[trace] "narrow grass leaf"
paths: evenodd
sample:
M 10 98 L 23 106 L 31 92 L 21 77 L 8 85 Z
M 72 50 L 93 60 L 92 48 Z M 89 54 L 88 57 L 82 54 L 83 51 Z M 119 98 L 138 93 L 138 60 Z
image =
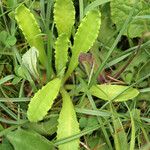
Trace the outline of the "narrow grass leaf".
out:
M 15 11 L 15 17 L 19 26 L 19 27 L 22 31 L 27 41 L 31 47 L 35 47 L 39 52 L 39 60 L 40 60 L 42 64 L 46 66 L 46 57 L 47 59 L 46 54 L 44 48 L 44 43 L 42 38 L 40 34 L 41 34 L 41 31 L 38 24 L 37 23 L 35 18 L 28 8 L 26 7 L 22 4 L 18 6 Z
M 67 34 L 69 37 L 71 34 L 72 28 L 74 24 L 75 20 L 75 10 L 72 0 L 57 0 L 55 1 L 54 10 L 54 21 L 56 25 L 57 29 L 59 35 L 63 33 Z
M 112 0 L 96 0 L 94 1 L 87 6 L 84 11 L 85 15 L 88 11 L 95 9 L 95 7 L 97 7 L 101 5 L 111 1 Z
M 74 135 L 80 132 L 79 128 L 79 124 L 77 120 L 76 114 L 74 108 L 74 107 L 70 98 L 69 94 L 64 90 L 62 90 L 61 93 L 63 98 L 63 102 L 62 109 L 59 116 L 58 122 L 59 124 L 58 123 L 57 138 L 58 140 L 67 137 Z M 68 142 L 64 144 L 59 145 L 59 150 L 78 150 L 79 146 L 79 137 L 78 139 L 71 141 Z
M 50 150 L 54 149 L 54 147 L 52 143 L 45 138 L 39 134 L 35 132 L 31 131 L 21 130 L 23 129 L 18 129 L 18 130 L 11 132 L 8 133 L 7 136 L 8 139 L 14 147 L 15 149 L 16 150 L 36 150 L 34 149 L 39 150 Z
M 61 80 L 59 78 L 55 78 L 57 79 L 54 79 L 47 84 L 40 90 L 37 92 L 31 100 L 29 104 L 29 106 L 27 112 L 28 119 L 32 122 L 36 122 L 42 120 L 43 118 L 47 113 L 47 112 L 51 107 L 55 98 L 57 97 L 61 84 Z
M 0 80 L 0 85 L 14 78 L 16 76 L 12 75 L 9 75 L 5 77 L 1 79 Z
M 111 85 L 104 84 L 100 85 L 92 86 L 90 89 L 90 91 L 92 95 L 104 100 L 112 100 L 116 102 L 126 101 L 130 99 L 132 99 L 138 95 L 139 93 L 140 92 L 136 89 L 131 87 L 129 88 L 128 86 L 116 85 Z
M 10 116 L 14 119 L 17 120 L 18 119 L 16 114 L 8 107 L 4 105 L 4 104 L 0 102 L 0 107 Z
M 100 127 L 100 125 L 97 125 L 90 127 L 87 129 L 86 129 L 75 135 L 70 136 L 56 141 L 55 144 L 56 146 L 59 145 L 66 143 L 72 140 L 74 140 L 80 138 L 80 137 L 90 133 L 94 131 L 99 129 Z
M 0 117 L 0 122 L 6 123 L 9 124 L 19 124 L 17 125 L 22 124 L 23 124 L 29 121 L 27 120 L 20 120 L 16 121 L 8 119 L 7 119 Z
M 135 124 L 133 116 L 135 115 L 133 115 L 134 111 L 134 110 L 130 112 L 131 122 L 132 129 L 131 132 L 131 137 L 130 146 L 130 150 L 134 150 L 135 144 L 135 134 L 136 130 L 135 132 L 136 128 L 135 130 Z
M 76 112 L 79 113 L 89 115 L 100 116 L 107 117 L 111 116 L 111 113 L 110 113 L 106 111 L 97 110 L 93 110 L 81 108 L 75 108 Z
M 23 98 L 0 98 L 0 102 L 25 102 L 30 101 L 30 98 L 23 97 L 25 98 L 21 97 Z
M 131 52 L 129 53 L 128 53 L 116 58 L 107 63 L 106 67 L 108 68 L 120 62 L 121 61 L 122 61 L 130 55 L 133 53 Z
M 129 148 L 129 146 L 127 142 L 127 136 L 125 132 L 124 128 L 120 119 L 117 115 L 118 114 L 114 111 L 116 110 L 111 107 L 112 112 L 113 116 L 112 114 L 112 120 L 114 128 L 114 137 L 115 149 L 118 150 L 128 150 Z

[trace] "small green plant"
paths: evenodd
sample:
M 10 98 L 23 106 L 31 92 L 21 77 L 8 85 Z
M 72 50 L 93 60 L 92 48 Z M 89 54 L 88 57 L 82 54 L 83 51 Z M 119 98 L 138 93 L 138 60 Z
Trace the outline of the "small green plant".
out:
M 100 5 L 109 2 L 108 8 L 111 8 L 112 18 L 116 25 L 117 30 L 121 30 L 122 24 L 118 19 L 116 15 L 116 6 L 118 1 L 109 1 L 87 0 L 88 6 L 83 9 L 84 2 L 81 0 L 79 9 L 79 18 L 75 18 L 78 14 L 75 10 L 75 6 L 76 2 L 71 0 L 55 0 L 54 4 L 48 0 L 46 4 L 41 1 L 38 3 L 41 8 L 47 6 L 47 11 L 50 15 L 43 15 L 44 11 L 39 14 L 45 24 L 39 23 L 31 10 L 33 3 L 30 8 L 26 3 L 19 4 L 14 11 L 14 18 L 20 33 L 25 37 L 27 44 L 26 52 L 21 56 L 15 50 L 17 58 L 14 59 L 16 76 L 9 76 L 0 80 L 0 86 L 4 95 L 6 95 L 1 85 L 7 81 L 13 79 L 14 85 L 22 80 L 19 93 L 20 99 L 23 90 L 24 82 L 28 81 L 32 88 L 28 96 L 32 97 L 29 101 L 28 106 L 23 106 L 28 112 L 22 112 L 23 116 L 27 116 L 27 120 L 20 119 L 20 113 L 18 116 L 9 110 L 5 109 L 14 119 L 19 118 L 16 122 L 12 121 L 7 123 L 17 124 L 10 129 L 11 132 L 1 133 L 0 134 L 5 135 L 15 150 L 45 150 L 58 148 L 60 150 L 78 150 L 82 147 L 89 149 L 80 139 L 81 135 L 85 141 L 88 140 L 88 145 L 96 149 L 103 148 L 113 150 L 112 145 L 118 150 L 129 149 L 134 150 L 135 144 L 135 134 L 137 129 L 134 118 L 137 117 L 136 120 L 141 125 L 140 115 L 136 108 L 131 111 L 126 101 L 136 98 L 140 93 L 139 89 L 132 87 L 136 84 L 120 85 L 118 83 L 124 84 L 124 82 L 119 82 L 118 76 L 122 73 L 119 72 L 130 65 L 115 66 L 117 70 L 114 75 L 115 79 L 108 75 L 110 70 L 106 74 L 105 69 L 105 56 L 107 63 L 108 56 L 110 56 L 116 43 L 119 41 L 120 32 L 117 39 L 109 37 L 110 41 L 106 42 L 106 36 L 104 32 L 107 32 L 111 37 L 115 30 L 106 27 L 109 23 L 113 26 L 110 18 L 105 18 L 103 14 L 110 14 L 110 12 L 105 12 L 105 7 L 97 8 Z M 110 58 L 108 64 L 108 68 L 118 62 L 129 56 L 130 51 L 123 55 Z M 129 28 L 129 38 L 141 36 L 143 30 L 143 25 L 138 32 L 132 32 L 135 23 L 134 20 Z M 82 65 L 79 60 L 81 54 L 85 55 L 90 51 L 95 57 L 95 59 L 85 60 L 85 64 Z M 97 63 L 99 44 L 100 39 L 105 46 L 101 51 L 105 54 L 101 56 L 102 62 Z M 128 126 L 132 126 L 132 130 L 127 131 L 132 140 L 129 144 L 123 121 L 121 120 L 127 120 Z M 99 77 L 106 77 L 105 83 L 101 82 L 97 84 L 94 80 L 99 69 L 101 71 Z M 128 112 L 124 115 L 117 113 L 121 104 L 124 104 Z M 142 70 L 148 74 L 147 64 L 138 72 L 137 78 L 143 77 Z M 4 40 L 0 40 L 7 48 L 15 44 L 16 40 L 12 39 L 12 43 L 8 43 Z M 83 72 L 78 66 L 87 67 L 88 77 L 88 83 Z M 51 76 L 45 79 L 40 74 L 45 74 L 46 71 Z M 122 35 L 128 35 L 128 30 L 126 29 L 122 30 Z M 115 43 L 112 48 L 108 47 L 111 42 Z M 49 66 L 49 61 L 54 62 L 54 66 Z M 76 102 L 76 97 L 81 96 L 81 100 Z M 92 132 L 100 128 L 102 131 L 95 133 Z M 50 58 L 47 49 L 52 50 Z M 147 138 L 144 128 L 141 127 L 143 133 Z M 51 137 L 45 138 L 49 135 L 55 136 L 51 141 Z M 102 107 L 97 108 L 96 104 L 100 105 L 103 103 Z M 42 30 L 46 31 L 46 36 L 42 34 Z M 136 103 L 131 103 L 130 107 L 134 107 Z M 112 137 L 113 145 L 108 137 Z M 137 6 L 138 8 L 142 5 L 142 1 Z M 49 11 L 48 7 L 52 7 L 51 10 L 53 13 Z M 118 48 L 115 53 L 120 54 Z M 77 116 L 76 112 L 83 112 Z M 1 36 L 7 33 L 2 31 Z M 103 31 L 104 27 L 109 30 Z M 99 146 L 94 147 L 97 142 Z M 48 21 L 52 16 L 53 20 Z M 145 10 L 150 10 L 147 6 Z M 125 14 L 125 20 L 128 15 Z M 109 50 L 106 55 L 107 48 Z M 102 108 L 106 108 L 105 112 Z M 82 116 L 86 113 L 86 117 Z M 125 78 L 123 73 L 122 78 Z M 108 127 L 111 130 L 107 131 Z M 5 108 L 2 104 L 1 107 Z M 28 50 L 28 44 L 30 48 Z M 100 68 L 102 63 L 102 69 Z M 19 104 L 18 113 L 20 107 Z M 122 4 L 121 0 L 119 3 Z M 149 141 L 148 137 L 146 140 Z M 33 91 L 33 96 L 31 95 Z M 82 136 L 87 135 L 87 137 Z
M 82 20 L 75 34 L 73 44 L 71 47 L 70 37 L 74 23 L 75 19 L 75 12 L 73 4 L 71 0 L 67 0 L 63 1 L 59 0 L 56 0 L 54 7 L 54 19 L 57 29 L 58 33 L 58 37 L 55 43 L 55 63 L 56 75 L 57 77 L 45 85 L 42 89 L 38 91 L 30 101 L 27 113 L 28 118 L 31 122 L 35 122 L 40 121 L 44 118 L 47 113 L 51 108 L 54 101 L 60 92 L 62 96 L 63 102 L 62 109 L 59 116 L 58 123 L 57 140 L 62 139 L 66 137 L 74 135 L 80 132 L 78 123 L 77 119 L 72 102 L 68 93 L 64 89 L 65 83 L 68 78 L 78 65 L 78 59 L 81 52 L 85 53 L 89 51 L 96 39 L 98 35 L 101 23 L 100 18 L 101 16 L 99 10 L 92 10 L 88 12 Z M 36 47 L 39 51 L 39 58 L 44 65 L 45 63 L 45 56 L 42 38 L 39 36 L 40 32 L 39 28 L 31 12 L 23 5 L 20 5 L 16 10 L 16 17 L 18 24 L 30 45 Z M 131 88 L 124 92 L 128 88 L 127 86 L 111 85 L 98 85 L 96 86 L 92 86 L 89 91 L 93 95 L 105 100 L 110 100 L 119 95 L 119 97 L 114 101 L 124 101 L 133 98 L 138 95 L 138 90 Z M 72 149 L 77 150 L 79 146 L 79 138 L 68 143 L 59 145 L 60 150 Z M 71 49 L 71 56 L 68 67 L 66 67 L 69 58 L 68 54 L 68 50 L 69 46 Z M 27 24 L 34 24 L 29 29 L 27 26 Z M 28 20 L 24 20 L 23 17 L 28 18 Z M 70 15 L 64 15 L 64 13 L 68 14 Z
M 68 136 L 71 136 L 79 133 L 79 127 L 74 109 L 72 102 L 68 93 L 63 89 L 65 82 L 77 66 L 78 64 L 78 59 L 81 52 L 87 53 L 95 41 L 98 35 L 101 23 L 100 18 L 101 16 L 98 10 L 90 10 L 82 20 L 78 28 L 74 37 L 73 45 L 70 46 L 72 54 L 71 59 L 70 57 L 69 65 L 66 72 L 65 72 L 68 59 L 68 49 L 71 44 L 69 40 L 71 34 L 75 19 L 75 12 L 73 2 L 70 0 L 60 1 L 62 0 L 56 0 L 54 8 L 54 19 L 57 29 L 58 33 L 58 37 L 55 43 L 55 61 L 56 75 L 57 77 L 45 85 L 42 89 L 38 91 L 30 101 L 27 113 L 28 119 L 32 122 L 36 122 L 42 120 L 51 108 L 54 101 L 60 91 L 63 99 L 63 103 L 58 122 L 59 122 L 58 127 L 57 135 L 58 140 Z M 19 5 L 21 6 L 17 7 L 15 17 L 18 23 L 18 24 L 26 38 L 28 43 L 32 46 L 36 47 L 39 52 L 39 58 L 42 64 L 46 64 L 46 55 L 44 51 L 44 45 L 42 39 L 40 35 L 41 33 L 33 15 L 24 5 Z M 106 100 L 110 100 L 119 95 L 118 101 L 124 101 L 134 97 L 138 95 L 138 90 L 130 88 L 128 91 L 124 92 L 128 87 L 116 85 L 98 85 L 98 91 L 96 90 L 96 86 L 91 87 L 90 90 L 91 94 L 98 97 Z M 60 150 L 73 149 L 78 149 L 79 143 L 79 139 L 74 141 L 60 145 L 59 148 Z M 29 23 L 31 26 L 28 27 Z M 109 94 L 110 90 L 112 93 Z

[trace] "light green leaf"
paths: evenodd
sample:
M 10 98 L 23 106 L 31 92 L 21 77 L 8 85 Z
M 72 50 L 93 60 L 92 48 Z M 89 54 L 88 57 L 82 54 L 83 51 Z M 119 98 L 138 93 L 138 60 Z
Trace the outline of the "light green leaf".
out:
M 54 19 L 58 32 L 59 35 L 63 33 L 67 34 L 69 36 L 71 35 L 71 31 L 75 21 L 75 10 L 72 0 L 56 0 L 54 7 Z
M 132 99 L 138 95 L 139 93 L 140 92 L 136 89 L 131 87 L 129 88 L 128 86 L 116 85 L 111 85 L 104 84 L 100 85 L 92 86 L 90 89 L 90 91 L 92 95 L 104 100 L 112 100 L 116 102 L 126 101 L 130 99 Z
M 60 113 L 58 122 L 59 124 L 58 123 L 57 137 L 58 141 L 60 139 L 66 138 L 66 137 L 74 135 L 80 132 L 79 127 L 79 126 L 76 115 L 74 108 L 74 107 L 70 98 L 69 94 L 64 90 L 62 90 L 61 95 L 62 93 L 63 101 L 63 105 Z M 79 139 L 77 139 L 60 145 L 58 146 L 59 148 L 59 150 L 78 150 L 79 146 Z
M 19 27 L 22 31 L 26 39 L 31 47 L 35 47 L 39 52 L 39 60 L 40 60 L 42 64 L 46 66 L 47 60 L 46 53 L 45 53 L 43 40 L 40 34 L 41 34 L 41 31 L 38 24 L 37 23 L 35 18 L 28 8 L 23 5 L 20 5 L 16 8 L 15 13 L 15 17 L 19 26 Z
M 118 150 L 128 150 L 129 148 L 129 146 L 127 142 L 127 136 L 125 132 L 124 128 L 121 121 L 119 117 L 113 115 L 112 118 L 112 120 L 114 128 L 115 132 L 114 130 L 115 134 L 114 132 L 114 137 L 115 149 Z
M 7 137 L 13 146 L 14 146 L 15 150 L 53 150 L 54 148 L 54 147 L 50 141 L 49 141 L 45 138 L 39 134 L 35 132 L 31 131 L 29 131 L 31 132 L 27 131 L 21 129 L 19 129 L 13 132 L 9 132 L 7 136 Z
M 28 110 L 27 113 L 28 119 L 32 122 L 36 122 L 42 120 L 43 118 L 47 113 L 47 112 L 51 107 L 55 98 L 57 97 L 61 84 L 61 80 L 59 78 L 55 78 L 57 79 L 54 79 L 45 85 L 42 89 L 37 92 L 31 100 L 29 104 Z
M 77 67 L 78 63 L 78 58 L 81 52 L 88 52 L 91 47 L 95 41 L 98 35 L 100 27 L 101 22 L 100 19 L 100 15 L 99 11 L 93 10 L 91 12 L 90 10 L 82 21 L 78 28 L 76 35 L 75 33 L 74 44 L 72 48 L 72 56 L 70 62 L 69 67 L 68 69 L 64 80 L 65 80 L 69 77 L 73 70 Z
M 77 54 L 80 54 L 82 52 L 86 52 L 84 53 L 88 52 L 91 47 L 95 41 L 98 35 L 100 27 L 101 21 L 100 23 L 100 18 L 101 16 L 99 12 L 100 11 L 92 10 L 91 12 L 90 10 L 82 21 L 78 28 L 77 33 L 75 35 L 74 40 L 74 44 L 72 48 L 72 51 L 73 55 L 78 56 Z
M 55 45 L 55 66 L 57 74 L 58 75 L 62 76 L 62 74 L 63 76 L 65 71 L 67 60 L 68 62 L 68 46 L 69 42 L 68 38 L 65 34 L 61 34 L 57 39 Z
M 150 30 L 150 20 L 148 19 L 138 18 L 138 16 L 141 16 L 150 15 L 150 3 L 142 0 L 136 2 L 135 0 L 115 0 L 111 1 L 111 14 L 113 22 L 115 23 L 118 29 L 121 29 L 126 19 L 127 19 L 130 12 L 133 8 L 135 4 L 137 6 L 135 6 L 136 8 L 133 17 L 124 34 L 124 35 L 128 35 L 131 38 L 137 37 L 141 37 L 142 33 Z
M 38 79 L 39 75 L 37 69 L 37 58 L 39 54 L 36 48 L 35 47 L 31 47 L 22 57 L 22 62 L 23 64 L 35 78 Z
M 0 78 L 0 85 L 5 84 L 3 83 L 7 82 L 15 77 L 14 75 L 8 75 L 3 78 Z
M 134 118 L 135 109 L 131 110 L 133 111 L 129 111 L 131 119 L 131 128 L 132 126 L 131 134 L 130 147 L 130 148 L 128 149 L 133 150 L 135 149 L 135 145 L 136 133 L 135 122 L 133 116 Z

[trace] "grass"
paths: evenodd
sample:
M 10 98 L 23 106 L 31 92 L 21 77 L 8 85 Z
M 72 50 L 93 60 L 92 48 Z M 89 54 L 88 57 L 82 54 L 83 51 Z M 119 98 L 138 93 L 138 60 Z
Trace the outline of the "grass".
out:
M 60 95 L 58 97 L 55 101 L 51 109 L 41 122 L 33 123 L 28 120 L 27 115 L 28 105 L 31 99 L 38 90 L 39 89 L 54 78 L 56 74 L 54 59 L 55 42 L 58 35 L 54 20 L 54 16 L 53 11 L 54 1 L 30 1 L 22 1 L 34 14 L 42 30 L 42 36 L 44 40 L 45 50 L 47 54 L 47 66 L 44 68 L 38 61 L 37 69 L 39 73 L 39 79 L 34 78 L 28 69 L 23 70 L 21 67 L 22 65 L 22 55 L 28 50 L 29 46 L 21 32 L 18 28 L 13 12 L 19 4 L 17 1 L 10 1 L 13 3 L 2 1 L 0 5 L 0 115 L 0 140 L 1 138 L 0 148 L 13 150 L 15 145 L 6 137 L 9 133 L 21 128 L 30 131 L 30 130 L 35 131 L 53 143 L 55 148 L 60 145 L 80 138 L 80 149 L 95 150 L 103 149 L 104 150 L 119 150 L 128 149 L 132 150 L 136 149 L 143 150 L 148 150 L 150 147 L 150 114 L 150 87 L 149 89 L 150 79 L 149 65 L 144 66 L 144 64 L 148 64 L 150 55 L 149 56 L 150 41 L 149 34 L 150 30 L 146 31 L 146 36 L 143 35 L 132 38 L 124 34 L 126 30 L 133 21 L 135 12 L 138 4 L 137 2 L 130 11 L 120 30 L 117 27 L 117 23 L 114 23 L 111 15 L 107 16 L 112 11 L 110 8 L 112 2 L 108 0 L 98 1 L 100 0 L 86 0 L 74 1 L 74 5 L 76 9 L 76 16 L 75 25 L 72 30 L 71 43 L 73 45 L 73 37 L 78 25 L 82 20 L 87 12 L 96 8 L 100 10 L 102 14 L 102 25 L 108 19 L 110 19 L 108 23 L 111 24 L 110 30 L 112 38 L 105 42 L 102 40 L 102 36 L 106 36 L 110 34 L 108 30 L 104 31 L 108 34 L 101 35 L 99 34 L 96 41 L 88 53 L 92 55 L 90 59 L 85 55 L 81 54 L 84 59 L 78 66 L 71 75 L 64 86 L 73 101 L 81 132 L 77 134 L 58 140 L 56 135 L 57 129 L 57 119 L 61 110 L 62 104 L 62 99 Z M 113 99 L 109 101 L 105 101 L 91 95 L 89 88 L 96 84 L 103 84 L 102 80 L 98 80 L 101 75 L 105 80 L 106 84 L 121 84 L 136 88 L 140 91 L 139 95 L 133 99 L 125 102 L 113 102 Z M 147 25 L 150 21 L 149 14 L 134 17 L 137 19 L 141 19 Z M 56 124 L 54 128 L 50 129 L 47 125 Z M 71 57 L 71 45 L 69 48 L 69 61 Z M 130 58 L 134 59 L 129 63 Z M 120 74 L 115 78 L 116 73 Z M 140 24 L 136 24 L 137 29 Z M 7 32 L 2 35 L 2 31 Z M 15 38 L 17 42 L 13 42 Z M 120 47 L 119 43 L 123 44 Z M 142 43 L 138 44 L 140 40 Z M 122 68 L 124 69 L 120 72 L 119 72 Z M 111 44 L 108 43 L 112 40 Z M 145 19 L 149 22 L 147 23 Z

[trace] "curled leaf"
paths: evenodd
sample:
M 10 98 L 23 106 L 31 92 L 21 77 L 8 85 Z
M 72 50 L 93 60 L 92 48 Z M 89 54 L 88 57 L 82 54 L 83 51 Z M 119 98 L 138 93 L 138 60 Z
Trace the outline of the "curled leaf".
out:
M 92 95 L 104 100 L 112 100 L 116 102 L 126 101 L 130 99 L 132 99 L 138 95 L 139 93 L 140 92 L 136 89 L 131 87 L 119 85 L 109 85 L 104 84 L 100 85 L 92 86 L 90 89 L 90 91 Z
M 39 75 L 37 69 L 37 58 L 39 54 L 36 48 L 35 47 L 31 47 L 22 57 L 22 62 L 23 64 L 35 78 L 38 78 Z
M 57 135 L 57 139 L 61 139 L 66 137 L 74 135 L 80 132 L 79 128 L 79 124 L 77 120 L 76 114 L 74 108 L 74 107 L 70 98 L 69 94 L 64 90 L 63 89 L 61 93 L 63 98 L 63 103 L 61 111 L 59 116 L 58 123 L 59 123 L 58 126 Z M 58 146 L 59 148 L 59 150 L 78 150 L 79 146 L 79 139 L 75 139 L 75 140 L 62 144 Z
M 61 84 L 61 80 L 59 78 L 55 78 L 57 79 L 54 79 L 45 85 L 42 89 L 37 92 L 31 100 L 29 104 L 27 113 L 28 119 L 32 122 L 36 122 L 42 120 L 43 118 L 47 113 L 47 112 L 51 107 L 55 98 L 57 97 Z

